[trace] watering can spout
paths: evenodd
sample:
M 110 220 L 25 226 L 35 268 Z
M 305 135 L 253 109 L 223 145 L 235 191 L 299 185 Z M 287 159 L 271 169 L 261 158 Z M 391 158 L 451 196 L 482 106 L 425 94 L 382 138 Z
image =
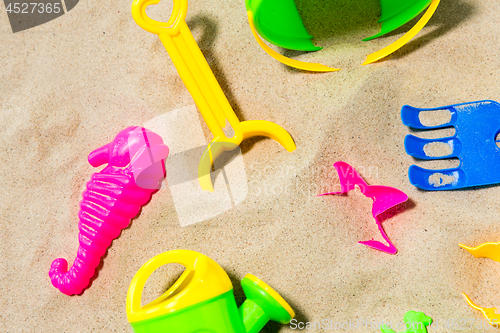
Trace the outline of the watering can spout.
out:
M 246 333 L 258 333 L 266 325 L 269 320 L 273 320 L 282 324 L 287 324 L 295 315 L 293 310 L 283 298 L 274 290 L 264 282 L 251 274 L 247 274 L 241 282 L 244 291 L 247 298 L 239 309 L 240 315 L 243 321 Z

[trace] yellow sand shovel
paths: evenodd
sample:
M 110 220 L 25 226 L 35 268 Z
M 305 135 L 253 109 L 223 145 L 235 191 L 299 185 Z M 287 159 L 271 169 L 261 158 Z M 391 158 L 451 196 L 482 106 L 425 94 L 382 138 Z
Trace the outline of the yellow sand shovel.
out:
M 264 136 L 272 138 L 282 145 L 286 150 L 291 151 L 296 149 L 295 143 L 287 131 L 277 124 L 267 121 L 257 120 L 240 122 L 234 112 L 190 31 L 185 21 L 188 5 L 187 0 L 173 0 L 173 10 L 171 16 L 167 22 L 158 22 L 148 17 L 145 11 L 147 6 L 160 3 L 160 0 L 134 0 L 132 7 L 132 15 L 137 24 L 145 30 L 158 35 L 170 56 L 180 76 L 193 98 L 206 123 L 214 137 L 203 154 L 198 169 L 199 182 L 203 190 L 214 191 L 210 176 L 211 167 L 214 160 L 224 151 L 236 149 L 244 139 L 256 136 Z M 234 131 L 234 136 L 228 139 L 222 130 L 226 125 L 227 120 Z

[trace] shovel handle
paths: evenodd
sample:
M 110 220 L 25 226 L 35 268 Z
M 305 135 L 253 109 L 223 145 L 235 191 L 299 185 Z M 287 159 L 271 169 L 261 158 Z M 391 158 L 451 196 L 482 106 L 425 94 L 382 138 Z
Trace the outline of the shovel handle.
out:
M 185 21 L 187 10 L 187 0 L 173 0 L 174 7 L 171 16 L 167 22 L 159 22 L 148 17 L 146 13 L 146 6 L 160 3 L 160 0 L 134 0 L 132 7 L 132 15 L 137 24 L 145 30 L 158 35 L 174 64 L 182 80 L 189 91 L 213 136 L 212 142 L 205 152 L 199 166 L 199 177 L 201 187 L 205 190 L 214 191 L 210 177 L 210 173 L 212 162 L 220 152 L 236 148 L 245 138 L 262 135 L 272 138 L 280 143 L 289 151 L 295 150 L 295 144 L 289 134 L 279 125 L 266 121 L 248 121 L 240 122 L 226 97 Z M 228 121 L 235 133 L 230 139 L 225 135 L 223 129 Z M 219 146 L 212 146 L 215 142 Z
M 239 121 L 216 79 L 204 56 L 191 33 L 185 21 L 187 9 L 187 0 L 173 0 L 174 6 L 170 19 L 166 22 L 158 22 L 148 17 L 145 11 L 148 5 L 159 3 L 159 0 L 135 0 L 132 6 L 132 14 L 137 24 L 147 31 L 158 35 L 171 58 L 180 76 L 195 102 L 206 123 L 214 137 L 225 137 L 223 130 L 227 120 L 237 133 Z

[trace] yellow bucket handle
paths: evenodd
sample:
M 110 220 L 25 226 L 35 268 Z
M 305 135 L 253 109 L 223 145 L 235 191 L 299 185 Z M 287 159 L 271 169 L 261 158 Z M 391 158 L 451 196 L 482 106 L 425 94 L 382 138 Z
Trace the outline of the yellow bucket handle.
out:
M 393 53 L 405 45 L 421 31 L 432 17 L 436 10 L 441 0 L 434 0 L 429 6 L 426 12 L 416 24 L 416 25 L 400 38 L 391 44 L 380 50 L 367 56 L 366 60 L 362 65 L 370 64 L 382 59 Z

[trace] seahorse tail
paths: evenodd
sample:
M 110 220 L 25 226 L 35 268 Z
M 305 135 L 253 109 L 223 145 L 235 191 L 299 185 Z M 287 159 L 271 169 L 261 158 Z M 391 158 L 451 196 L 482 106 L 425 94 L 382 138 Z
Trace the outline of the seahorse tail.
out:
M 49 275 L 53 285 L 66 295 L 80 294 L 88 285 L 102 257 L 115 238 L 118 237 L 123 227 L 128 225 L 129 219 L 116 214 L 110 214 L 105 221 L 94 216 L 82 210 L 79 214 L 80 219 L 79 228 L 79 246 L 77 255 L 69 271 L 67 260 L 61 258 L 54 260 L 49 271 Z
M 62 292 L 67 295 L 73 295 L 65 286 L 69 283 L 69 277 L 67 277 L 67 272 L 68 264 L 66 260 L 62 258 L 58 258 L 53 261 L 50 268 L 49 272 L 49 276 L 51 280 L 53 286 L 57 288 Z
M 66 260 L 62 258 L 57 259 L 52 262 L 49 272 L 49 276 L 54 287 L 58 288 L 64 294 L 69 295 L 80 294 L 88 285 L 95 272 L 95 270 L 100 261 L 100 256 L 94 254 L 80 246 L 76 257 L 70 269 L 68 271 L 68 264 Z
M 105 201 L 89 192 L 84 195 L 85 199 L 81 204 L 81 209 L 79 213 L 79 246 L 77 255 L 69 271 L 67 260 L 61 258 L 54 260 L 51 266 L 49 274 L 53 285 L 66 295 L 72 295 L 81 293 L 88 285 L 95 272 L 96 267 L 99 265 L 101 258 L 106 252 L 112 241 L 120 235 L 122 229 L 126 228 L 129 224 L 131 219 L 135 216 L 140 208 L 140 205 L 127 204 L 117 201 L 110 205 L 111 201 Z
M 98 266 L 102 257 L 111 243 L 113 239 L 108 239 L 99 235 L 92 236 L 85 228 L 80 228 L 79 241 L 80 245 L 78 249 L 77 255 L 70 269 L 68 271 L 68 264 L 66 260 L 62 258 L 54 260 L 49 271 L 49 275 L 53 285 L 66 295 L 72 295 L 81 293 L 88 285 L 95 272 L 96 267 Z

